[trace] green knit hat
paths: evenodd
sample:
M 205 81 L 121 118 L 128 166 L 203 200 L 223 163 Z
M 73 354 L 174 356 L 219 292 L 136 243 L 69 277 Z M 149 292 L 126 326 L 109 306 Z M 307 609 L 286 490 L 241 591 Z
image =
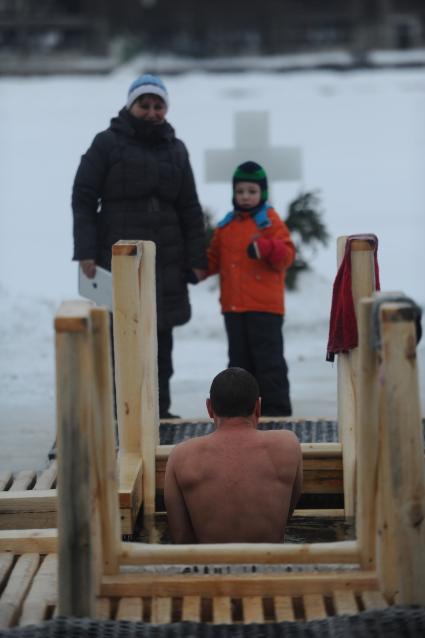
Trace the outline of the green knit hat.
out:
M 261 203 L 267 202 L 268 196 L 268 189 L 267 176 L 264 170 L 260 165 L 253 161 L 248 161 L 239 165 L 236 169 L 233 176 L 233 193 L 238 182 L 253 182 L 258 184 L 261 189 Z

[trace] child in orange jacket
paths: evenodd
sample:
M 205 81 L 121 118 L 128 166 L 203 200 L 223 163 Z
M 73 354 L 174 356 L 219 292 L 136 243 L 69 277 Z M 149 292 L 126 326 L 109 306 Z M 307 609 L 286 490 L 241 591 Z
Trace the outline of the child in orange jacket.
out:
M 208 250 L 208 267 L 207 276 L 218 273 L 220 277 L 220 301 L 228 339 L 229 367 L 241 367 L 252 373 L 257 379 L 262 399 L 262 414 L 269 416 L 288 416 L 292 414 L 289 392 L 288 369 L 283 353 L 283 340 L 284 288 L 285 272 L 294 260 L 295 248 L 286 225 L 267 201 L 267 177 L 263 168 L 252 160 L 238 166 L 233 176 L 233 209 L 219 223 Z

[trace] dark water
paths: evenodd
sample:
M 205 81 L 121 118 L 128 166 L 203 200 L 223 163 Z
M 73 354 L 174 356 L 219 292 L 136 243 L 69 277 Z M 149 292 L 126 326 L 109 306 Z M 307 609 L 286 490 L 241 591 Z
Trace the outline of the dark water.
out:
M 285 535 L 285 543 L 304 543 L 333 542 L 347 540 L 353 540 L 355 536 L 354 524 L 352 520 L 345 520 L 344 518 L 314 517 L 294 517 L 290 522 L 287 527 Z M 165 514 L 160 514 L 155 517 L 155 525 L 149 529 L 141 525 L 135 532 L 131 540 L 144 543 L 151 542 L 165 544 L 171 544 L 166 516 Z

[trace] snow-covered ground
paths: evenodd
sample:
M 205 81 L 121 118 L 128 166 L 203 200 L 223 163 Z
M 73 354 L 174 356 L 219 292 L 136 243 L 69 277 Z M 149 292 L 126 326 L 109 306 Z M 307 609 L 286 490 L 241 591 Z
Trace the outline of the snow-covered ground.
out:
M 296 417 L 336 417 L 336 366 L 324 361 L 332 283 L 335 273 L 335 240 L 338 235 L 369 232 L 378 234 L 382 289 L 401 290 L 423 305 L 425 301 L 424 203 L 425 199 L 425 69 L 344 73 L 318 72 L 287 75 L 268 72 L 219 74 L 195 73 L 164 78 L 172 98 L 169 119 L 189 148 L 202 204 L 218 219 L 230 206 L 230 183 L 208 185 L 205 180 L 204 150 L 234 146 L 234 116 L 237 111 L 268 110 L 270 118 L 270 138 L 273 145 L 301 146 L 303 157 L 302 183 L 273 183 L 273 204 L 284 215 L 288 205 L 301 189 L 320 189 L 326 224 L 333 238 L 328 248 L 320 250 L 313 260 L 314 272 L 304 276 L 296 293 L 288 294 L 285 328 L 285 345 Z M 41 468 L 48 448 L 54 438 L 54 382 L 53 315 L 61 299 L 77 297 L 76 265 L 72 263 L 71 185 L 79 159 L 96 132 L 107 126 L 110 117 L 123 105 L 129 83 L 141 69 L 128 66 L 107 77 L 0 78 L 0 469 Z M 218 303 L 218 292 L 212 281 L 191 288 L 193 320 L 175 331 L 173 411 L 187 417 L 204 415 L 203 403 L 213 376 L 226 365 L 226 345 Z M 418 350 L 423 371 L 425 360 L 424 344 Z M 424 406 L 425 392 L 422 372 L 421 391 Z

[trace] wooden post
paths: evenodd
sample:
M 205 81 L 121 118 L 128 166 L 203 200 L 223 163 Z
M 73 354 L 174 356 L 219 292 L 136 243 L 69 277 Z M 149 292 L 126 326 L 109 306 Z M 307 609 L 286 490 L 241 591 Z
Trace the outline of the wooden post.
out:
M 155 243 L 147 241 L 121 241 L 113 246 L 112 270 L 113 274 L 114 306 L 114 338 L 118 420 L 121 452 L 136 452 L 141 454 L 143 463 L 143 490 L 144 512 L 148 517 L 155 513 L 155 456 L 156 446 L 159 440 L 159 424 L 157 356 L 157 333 L 155 267 Z
M 157 342 L 157 327 L 155 265 L 156 246 L 152 241 L 142 241 L 142 259 L 139 267 L 140 295 L 140 300 L 141 358 L 141 396 L 140 447 L 143 463 L 143 497 L 145 517 L 151 517 L 155 512 L 155 463 L 156 447 L 159 442 L 159 414 L 158 391 Z
M 141 386 L 141 366 L 140 305 L 139 268 L 142 250 L 141 242 L 120 241 L 112 247 L 113 305 L 113 317 L 116 396 L 120 451 L 127 452 L 140 452 L 140 408 Z
M 355 428 L 357 417 L 358 385 L 358 347 L 347 353 L 338 354 L 337 371 L 338 421 L 339 435 L 343 450 L 345 516 L 351 517 L 355 514 Z M 363 297 L 369 297 L 375 289 L 375 282 L 373 248 L 370 242 L 360 238 L 351 240 L 351 258 L 352 292 L 355 312 L 357 317 L 359 300 Z M 343 236 L 337 239 L 338 267 L 341 264 L 344 254 L 347 237 Z
M 379 443 L 379 428 L 378 373 L 377 356 L 371 345 L 371 327 L 373 298 L 362 298 L 358 310 L 359 354 L 359 387 L 358 416 L 356 436 L 357 482 L 356 527 L 356 534 L 360 549 L 362 569 L 371 569 L 375 567 L 376 521 Z
M 389 594 L 388 588 L 394 583 L 386 581 L 385 563 L 390 561 L 394 564 L 395 578 L 394 600 L 399 604 L 412 604 L 425 605 L 425 474 L 416 353 L 416 330 L 412 306 L 401 303 L 389 303 L 381 306 L 380 313 L 382 370 L 381 375 L 384 384 L 385 418 L 383 430 L 382 446 L 388 456 L 387 498 L 392 514 L 385 522 L 394 528 L 390 531 L 391 546 L 381 545 L 380 575 L 384 593 Z
M 118 555 L 121 543 L 121 530 L 118 491 L 118 484 L 112 396 L 113 391 L 109 315 L 106 309 L 92 308 L 91 313 L 93 332 L 94 384 L 93 401 L 93 453 L 100 520 L 100 533 L 102 540 L 102 553 L 104 572 L 108 574 L 116 573 L 118 569 Z
M 57 440 L 58 444 L 58 485 L 57 498 L 59 543 L 58 594 L 59 614 L 69 616 L 90 616 L 94 614 L 96 577 L 92 542 L 92 478 L 90 458 L 91 400 L 93 376 L 90 311 L 90 302 L 79 301 L 62 304 L 55 319 L 56 341 Z

